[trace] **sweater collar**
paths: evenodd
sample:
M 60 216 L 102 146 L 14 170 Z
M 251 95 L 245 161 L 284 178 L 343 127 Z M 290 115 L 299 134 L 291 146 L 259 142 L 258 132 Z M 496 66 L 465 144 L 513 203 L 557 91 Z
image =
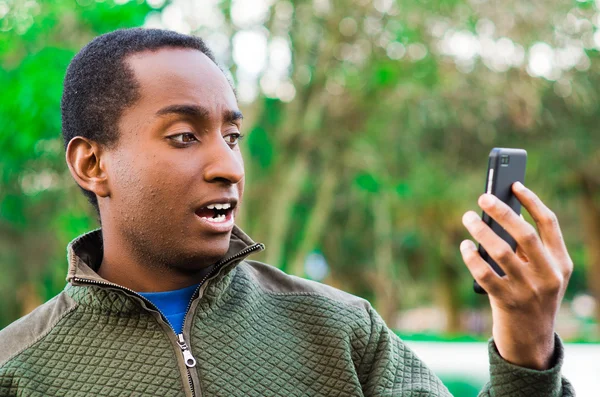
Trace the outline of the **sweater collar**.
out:
M 97 271 L 101 263 L 103 255 L 102 234 L 101 227 L 78 237 L 71 241 L 67 248 L 69 269 L 68 267 L 67 282 L 72 283 L 78 279 L 82 279 L 103 284 L 111 283 L 98 275 Z M 245 250 L 252 251 L 260 251 L 264 249 L 264 245 L 260 243 L 256 243 L 236 225 L 234 225 L 231 235 L 228 251 L 219 265 L 223 267 L 229 263 L 228 258 L 241 258 Z

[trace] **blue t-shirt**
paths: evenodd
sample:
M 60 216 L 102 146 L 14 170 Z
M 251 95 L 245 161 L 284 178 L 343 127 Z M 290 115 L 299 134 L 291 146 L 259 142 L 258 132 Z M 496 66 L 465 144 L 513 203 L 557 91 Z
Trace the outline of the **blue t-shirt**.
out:
M 138 293 L 153 303 L 167 319 L 177 333 L 183 333 L 183 323 L 188 305 L 198 285 L 193 285 L 191 286 L 177 290 L 161 292 Z

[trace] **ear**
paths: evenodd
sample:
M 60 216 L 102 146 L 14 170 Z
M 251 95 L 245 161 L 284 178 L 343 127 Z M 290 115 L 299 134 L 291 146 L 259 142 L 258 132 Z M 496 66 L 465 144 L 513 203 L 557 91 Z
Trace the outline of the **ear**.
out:
M 106 161 L 102 156 L 106 154 L 102 149 L 101 145 L 95 142 L 82 137 L 75 137 L 69 143 L 66 150 L 66 160 L 71 174 L 79 186 L 94 193 L 100 197 L 108 197 L 110 194 L 108 182 L 108 175 L 105 168 Z

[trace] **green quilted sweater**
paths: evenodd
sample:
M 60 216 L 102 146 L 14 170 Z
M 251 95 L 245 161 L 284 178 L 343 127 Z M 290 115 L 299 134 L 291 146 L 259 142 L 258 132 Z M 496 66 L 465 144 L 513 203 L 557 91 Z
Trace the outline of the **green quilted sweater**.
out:
M 250 253 L 264 249 L 263 245 L 255 243 L 239 229 L 235 227 L 228 253 L 195 294 L 185 320 L 183 334 L 178 336 L 152 304 L 134 292 L 102 279 L 94 272 L 102 258 L 101 231 L 90 232 L 69 244 L 69 262 L 68 283 L 63 292 L 28 315 L 0 331 L 0 396 L 404 396 L 450 396 L 447 388 L 384 323 L 368 302 L 330 287 L 285 274 L 273 267 L 246 258 Z M 575 395 L 572 388 L 560 375 L 563 353 L 562 345 L 557 337 L 556 363 L 551 370 L 535 371 L 513 366 L 502 360 L 490 341 L 491 381 L 482 392 L 481 396 L 535 396 L 554 397 Z

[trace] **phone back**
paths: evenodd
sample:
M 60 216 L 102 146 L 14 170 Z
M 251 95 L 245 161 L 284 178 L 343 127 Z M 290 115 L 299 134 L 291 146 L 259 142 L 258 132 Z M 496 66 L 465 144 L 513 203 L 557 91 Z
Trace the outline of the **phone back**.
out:
M 494 195 L 510 207 L 519 215 L 521 211 L 521 204 L 512 192 L 512 184 L 518 181 L 524 183 L 525 172 L 527 157 L 527 152 L 522 149 L 495 148 L 490 152 L 485 191 Z M 510 245 L 513 250 L 516 250 L 516 242 L 508 232 L 483 211 L 482 219 L 495 233 Z M 479 252 L 482 257 L 498 274 L 502 275 L 506 274 L 502 270 L 488 254 L 483 247 L 479 244 Z M 475 291 L 479 293 L 486 293 L 475 281 L 474 286 Z

